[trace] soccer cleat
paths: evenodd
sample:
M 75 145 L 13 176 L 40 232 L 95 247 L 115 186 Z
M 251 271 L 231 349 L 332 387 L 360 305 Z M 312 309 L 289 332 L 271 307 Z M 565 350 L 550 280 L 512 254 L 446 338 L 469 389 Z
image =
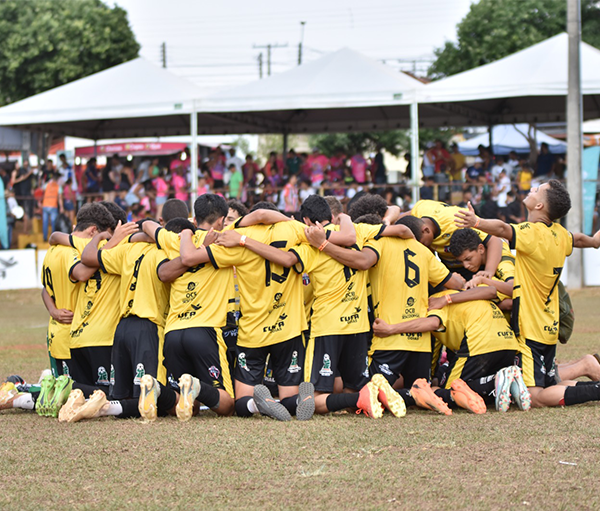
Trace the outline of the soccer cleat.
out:
M 480 395 L 476 393 L 461 379 L 457 379 L 452 382 L 451 387 L 451 397 L 459 407 L 466 409 L 476 414 L 484 414 L 487 410 L 485 403 Z
M 100 416 L 102 409 L 108 407 L 109 403 L 104 392 L 96 389 L 87 401 L 79 407 L 74 410 L 74 412 L 66 422 L 77 422 L 84 419 L 92 419 Z
M 78 409 L 83 406 L 86 402 L 83 393 L 80 389 L 73 389 L 69 395 L 68 399 L 64 406 L 60 410 L 58 416 L 59 422 L 72 422 L 70 419 L 74 416 Z
M 192 418 L 194 410 L 194 403 L 200 392 L 200 381 L 189 374 L 183 374 L 179 380 L 180 394 L 179 400 L 176 407 L 176 415 L 180 421 L 188 421 Z
M 302 382 L 299 387 L 298 401 L 296 411 L 296 416 L 297 420 L 308 420 L 312 418 L 315 409 L 314 392 L 314 387 L 312 383 L 306 382 Z
M 67 401 L 72 389 L 73 381 L 69 376 L 61 375 L 56 379 L 53 391 L 52 399 L 48 405 L 47 412 L 48 410 L 47 416 L 58 417 L 59 412 L 62 407 Z
M 384 409 L 381 403 L 378 399 L 379 391 L 378 387 L 371 380 L 360 390 L 357 405 L 357 414 L 363 413 L 369 417 L 375 419 L 382 418 Z
M 13 408 L 13 402 L 15 398 L 20 394 L 13 382 L 4 382 L 0 387 L 0 410 L 8 409 Z
M 531 398 L 530 393 L 524 382 L 521 370 L 517 365 L 507 368 L 512 371 L 513 380 L 510 386 L 510 394 L 514 402 L 516 403 L 520 410 L 526 411 L 531 408 Z
M 24 379 L 18 375 L 10 375 L 6 380 L 7 382 L 11 382 L 15 384 L 15 386 L 23 385 L 26 383 Z
M 513 375 L 511 366 L 501 369 L 497 372 L 495 380 L 495 406 L 497 411 L 505 412 L 509 409 L 511 400 L 511 386 L 513 382 Z
M 371 382 L 378 388 L 378 399 L 386 410 L 387 408 L 395 417 L 403 417 L 406 413 L 406 408 L 405 403 L 401 396 L 393 389 L 386 378 L 381 374 L 376 374 L 371 378 Z
M 281 404 L 274 400 L 268 388 L 264 385 L 257 385 L 254 389 L 254 401 L 260 413 L 267 416 L 274 418 L 280 421 L 291 421 L 291 416 L 288 410 Z
M 142 418 L 147 421 L 155 421 L 157 417 L 157 400 L 160 395 L 160 388 L 158 383 L 155 378 L 148 374 L 145 374 L 140 381 L 140 394 L 138 404 L 138 409 Z
M 418 407 L 436 411 L 441 414 L 448 415 L 452 415 L 452 412 L 445 402 L 433 392 L 429 383 L 424 378 L 416 379 L 411 388 L 410 393 Z
M 53 375 L 45 369 L 40 384 L 41 390 L 35 405 L 36 412 L 41 416 L 51 416 L 51 411 L 50 407 L 54 396 L 54 389 L 56 381 Z

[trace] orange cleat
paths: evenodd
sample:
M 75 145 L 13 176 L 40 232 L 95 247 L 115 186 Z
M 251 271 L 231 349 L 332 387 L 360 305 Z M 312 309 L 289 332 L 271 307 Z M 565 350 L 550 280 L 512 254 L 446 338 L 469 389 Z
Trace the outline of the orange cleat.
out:
M 473 391 L 462 379 L 457 379 L 452 382 L 451 387 L 451 394 L 452 398 L 459 407 L 466 409 L 475 414 L 486 414 L 487 408 L 481 396 Z
M 357 414 L 363 412 L 369 417 L 375 419 L 382 418 L 384 409 L 378 399 L 379 389 L 373 382 L 369 382 L 359 391 L 359 398 L 357 404 L 358 409 Z
M 421 378 L 416 380 L 411 387 L 410 393 L 418 407 L 436 411 L 441 414 L 448 415 L 452 415 L 452 412 L 445 402 L 433 392 L 429 383 L 425 379 Z

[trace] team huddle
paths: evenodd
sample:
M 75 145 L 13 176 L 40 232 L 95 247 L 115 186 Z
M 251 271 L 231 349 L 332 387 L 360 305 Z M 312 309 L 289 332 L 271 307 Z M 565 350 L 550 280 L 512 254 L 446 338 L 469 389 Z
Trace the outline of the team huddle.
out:
M 531 191 L 524 201 L 529 221 L 514 225 L 478 218 L 473 211 L 430 200 L 419 201 L 407 215 L 375 195 L 365 195 L 350 202 L 346 215 L 336 198 L 311 195 L 302 204 L 298 221 L 281 214 L 272 203 L 260 202 L 248 213 L 242 204 L 208 193 L 195 200 L 192 223 L 186 203 L 173 198 L 167 202 L 158 221 L 127 222 L 123 211 L 111 202 L 89 203 L 80 209 L 73 234 L 53 233 L 43 267 L 43 300 L 50 314 L 47 338 L 51 367 L 34 386 L 13 375 L 0 388 L 0 409 L 24 408 L 68 423 L 110 415 L 124 418 L 141 417 L 149 422 L 171 414 L 187 422 L 204 406 L 222 416 L 262 414 L 284 422 L 352 408 L 376 420 L 387 411 L 400 418 L 411 405 L 451 416 L 453 409 L 464 408 L 476 414 L 486 413 L 488 404 L 505 413 L 513 403 L 517 408 L 569 405 L 600 399 L 600 363 L 592 356 L 556 367 L 555 357 L 560 325 L 559 280 L 566 257 L 576 248 L 600 248 L 600 232 L 592 237 L 567 231 L 557 222 L 570 210 L 570 197 L 561 182 L 553 180 Z M 594 381 L 574 381 L 584 375 Z

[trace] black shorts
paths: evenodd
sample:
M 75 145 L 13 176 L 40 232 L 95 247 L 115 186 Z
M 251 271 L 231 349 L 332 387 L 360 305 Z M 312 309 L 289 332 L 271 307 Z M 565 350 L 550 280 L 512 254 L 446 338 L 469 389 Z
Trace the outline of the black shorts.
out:
M 369 372 L 371 376 L 375 374 L 382 374 L 392 386 L 402 374 L 404 381 L 404 388 L 410 388 L 416 379 L 424 378 L 429 382 L 431 378 L 432 352 L 419 352 L 399 350 L 375 350 L 370 357 Z
M 138 398 L 140 394 L 140 380 L 146 373 L 157 379 L 159 359 L 159 337 L 157 325 L 148 319 L 132 316 L 128 316 L 120 320 L 115 332 L 111 362 L 110 387 L 110 395 L 113 399 Z
M 460 378 L 465 382 L 495 375 L 500 369 L 520 363 L 518 352 L 514 350 L 502 350 L 468 357 L 449 357 L 449 363 L 439 382 L 439 386 L 443 388 L 449 389 L 453 381 Z
M 523 376 L 526 386 L 531 387 L 540 387 L 545 388 L 550 387 L 556 384 L 556 365 L 555 361 L 556 345 L 549 345 L 526 339 L 524 343 L 520 342 L 522 353 L 520 353 Z
M 318 392 L 332 393 L 334 388 L 334 381 L 337 376 L 341 376 L 345 388 L 358 391 L 368 382 L 368 333 L 359 333 L 360 334 L 322 336 L 310 339 L 308 344 L 305 368 L 305 380 L 310 381 Z
M 109 377 L 109 372 L 111 365 L 111 358 L 112 346 L 96 346 L 90 347 L 71 348 L 71 359 L 66 361 L 68 369 L 68 373 L 75 382 L 95 386 L 104 386 L 108 387 L 110 382 Z
M 303 380 L 303 368 L 305 357 L 305 349 L 302 335 L 289 340 L 268 346 L 255 348 L 237 346 L 237 364 L 234 372 L 236 380 L 247 385 L 254 386 L 262 384 L 265 376 L 268 355 L 272 365 L 272 376 L 277 385 L 286 387 L 291 386 L 298 386 Z
M 173 381 L 177 381 L 183 374 L 190 374 L 199 379 L 201 383 L 207 384 L 219 389 L 223 389 L 232 397 L 234 396 L 230 370 L 226 354 L 227 348 L 220 328 L 206 327 L 195 327 L 186 329 L 170 331 L 165 335 L 164 350 L 164 362 L 170 377 Z

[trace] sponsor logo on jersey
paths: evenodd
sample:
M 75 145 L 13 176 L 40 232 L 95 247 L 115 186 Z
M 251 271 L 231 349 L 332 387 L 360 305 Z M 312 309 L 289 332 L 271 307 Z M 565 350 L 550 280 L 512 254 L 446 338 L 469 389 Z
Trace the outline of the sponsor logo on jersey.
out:
M 196 285 L 194 282 L 189 282 L 187 287 L 188 291 L 193 291 L 195 289 Z
M 329 355 L 328 354 L 324 354 L 323 359 L 323 364 L 321 370 L 318 372 L 323 376 L 328 377 L 333 375 L 333 371 L 331 369 L 331 360 Z
M 359 307 L 355 307 L 355 313 L 348 316 L 344 316 L 340 317 L 340 321 L 347 324 L 357 323 L 360 317 L 360 312 L 363 310 Z
M 558 333 L 558 321 L 554 321 L 552 325 L 545 325 L 544 327 L 544 331 L 554 335 Z
M 407 306 L 409 307 L 413 307 L 415 303 L 415 301 L 414 297 L 409 297 L 407 300 Z
M 275 324 L 274 324 L 270 326 L 266 326 L 263 328 L 263 332 L 265 332 L 272 333 L 281 331 L 284 327 L 285 325 L 285 321 L 288 317 L 287 314 L 283 313 L 278 318 L 278 319 Z

